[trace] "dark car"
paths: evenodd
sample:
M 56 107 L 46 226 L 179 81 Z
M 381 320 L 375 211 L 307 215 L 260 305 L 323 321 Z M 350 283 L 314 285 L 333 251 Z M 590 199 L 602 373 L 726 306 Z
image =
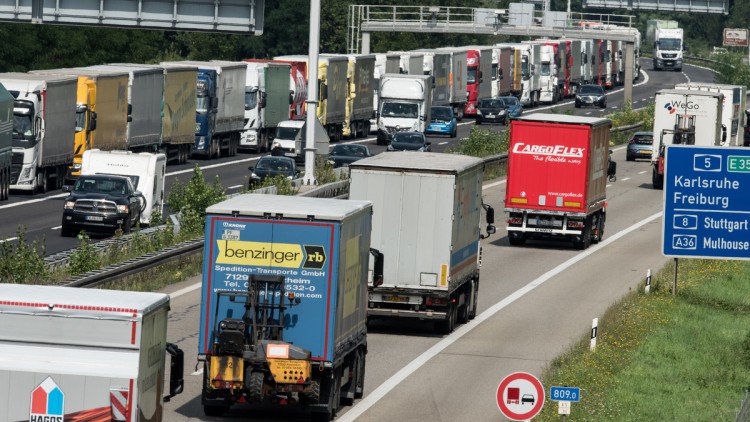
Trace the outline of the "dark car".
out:
M 484 123 L 497 123 L 506 124 L 507 120 L 507 113 L 505 104 L 503 100 L 495 99 L 487 99 L 479 101 L 477 104 L 476 124 L 480 125 Z
M 348 167 L 352 162 L 372 156 L 367 146 L 363 145 L 349 144 L 338 144 L 330 151 L 328 161 L 334 168 L 343 167 Z
M 593 84 L 589 84 L 587 85 L 582 85 L 578 91 L 575 98 L 575 107 L 579 108 L 583 106 L 597 106 L 601 108 L 606 108 L 606 92 L 602 86 Z
M 457 137 L 457 124 L 452 107 L 446 106 L 433 106 L 431 109 L 431 120 L 429 125 L 425 131 L 426 134 L 443 134 L 448 135 L 452 138 Z
M 496 99 L 503 101 L 505 106 L 508 119 L 512 119 L 517 118 L 521 116 L 523 112 L 523 107 L 518 98 L 514 96 L 501 96 Z
M 627 146 L 626 157 L 626 161 L 633 161 L 639 158 L 649 159 L 650 160 L 652 156 L 653 142 L 653 132 L 636 132 L 630 139 Z
M 746 117 L 745 122 L 746 120 L 746 125 L 744 128 L 744 135 L 743 139 L 744 139 L 743 145 L 747 147 L 748 146 L 750 146 L 750 110 L 746 111 L 745 110 Z
M 414 151 L 427 152 L 431 151 L 431 142 L 427 141 L 425 135 L 420 132 L 401 132 L 392 134 L 392 139 L 390 144 L 387 148 L 387 151 Z
M 130 232 L 131 228 L 138 223 L 142 211 L 145 204 L 145 200 L 142 194 L 136 190 L 130 178 L 126 176 L 104 175 L 83 175 L 71 186 L 64 186 L 63 190 L 71 193 L 64 201 L 64 208 L 62 220 L 61 235 L 67 237 L 75 235 L 80 229 L 89 232 L 101 232 L 112 233 L 119 229 L 126 233 Z
M 252 171 L 249 182 L 249 187 L 252 188 L 262 183 L 267 178 L 272 178 L 280 175 L 290 179 L 298 177 L 299 173 L 297 169 L 296 164 L 293 158 L 281 156 L 267 155 L 262 157 L 256 162 L 255 166 L 250 166 L 248 169 Z

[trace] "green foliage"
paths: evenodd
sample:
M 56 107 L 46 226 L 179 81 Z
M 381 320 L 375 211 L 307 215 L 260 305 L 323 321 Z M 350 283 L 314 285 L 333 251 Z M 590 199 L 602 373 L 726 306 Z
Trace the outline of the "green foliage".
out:
M 272 177 L 267 177 L 263 179 L 262 183 L 258 183 L 253 186 L 253 189 L 258 189 L 275 186 L 277 190 L 276 195 L 296 195 L 298 189 L 294 185 L 292 180 L 282 175 L 276 175 Z
M 91 242 L 89 236 L 83 231 L 81 231 L 78 236 L 79 244 L 69 259 L 68 270 L 71 275 L 79 275 L 102 267 L 102 261 L 101 257 Z
M 314 170 L 315 172 L 315 179 L 318 185 L 321 185 L 338 181 L 339 179 L 338 173 L 334 171 L 333 165 L 326 160 L 321 157 L 316 159 L 316 162 Z
M 746 54 L 723 53 L 714 56 L 711 58 L 717 62 L 711 66 L 718 72 L 717 78 L 718 82 L 726 84 L 750 86 L 750 67 L 744 62 L 747 58 Z
M 204 229 L 206 209 L 210 206 L 225 199 L 226 195 L 224 189 L 219 182 L 218 177 L 211 184 L 207 183 L 199 166 L 196 165 L 192 176 L 185 186 L 178 179 L 173 185 L 168 198 L 167 202 L 171 210 L 179 213 L 179 218 L 181 230 L 187 234 L 200 235 Z
M 17 238 L 16 242 L 4 241 L 0 247 L 0 280 L 5 283 L 24 283 L 44 280 L 48 276 L 44 262 L 44 257 L 45 253 L 44 240 L 29 242 L 26 236 L 26 228 L 19 226 L 17 230 Z
M 476 126 L 472 126 L 469 138 L 461 139 L 457 145 L 449 150 L 449 152 L 463 155 L 467 155 L 477 157 L 485 157 L 501 153 L 507 151 L 509 139 L 509 131 L 505 131 L 501 133 L 496 132 Z

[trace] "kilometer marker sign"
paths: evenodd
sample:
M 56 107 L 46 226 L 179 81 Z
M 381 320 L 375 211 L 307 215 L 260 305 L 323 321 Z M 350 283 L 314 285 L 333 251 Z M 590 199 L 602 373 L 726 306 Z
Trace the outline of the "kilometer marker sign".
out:
M 499 384 L 496 395 L 496 399 L 499 409 L 504 416 L 513 421 L 526 421 L 536 416 L 541 410 L 544 404 L 545 398 L 545 391 L 540 381 L 533 375 L 523 372 L 515 372 L 505 377 Z

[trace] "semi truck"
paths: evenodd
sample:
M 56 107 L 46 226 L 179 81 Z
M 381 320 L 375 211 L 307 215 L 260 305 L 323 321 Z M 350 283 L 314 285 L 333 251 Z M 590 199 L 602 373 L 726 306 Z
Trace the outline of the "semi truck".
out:
M 463 323 L 475 317 L 480 279 L 481 239 L 494 233 L 494 210 L 482 202 L 483 160 L 473 157 L 449 154 L 415 152 L 406 154 L 386 153 L 363 159 L 350 164 L 350 200 L 372 201 L 374 211 L 372 227 L 372 247 L 380 254 L 373 254 L 369 267 L 372 276 L 368 282 L 369 294 L 368 318 L 397 318 L 433 321 L 438 332 L 450 333 L 457 323 Z M 487 235 L 482 234 L 480 219 L 483 207 L 486 211 Z M 377 261 L 382 258 L 382 272 Z
M 107 72 L 126 72 L 128 76 L 127 98 L 128 102 L 127 137 L 127 149 L 134 152 L 157 152 L 161 145 L 162 108 L 164 85 L 164 74 L 162 68 L 125 66 L 110 64 L 85 67 L 84 69 Z
M 675 89 L 686 90 L 692 90 L 714 92 L 718 92 L 724 95 L 724 100 L 722 106 L 722 128 L 727 132 L 725 141 L 723 140 L 721 146 L 743 146 L 744 142 L 744 128 L 746 124 L 746 118 L 744 110 L 746 110 L 747 87 L 744 85 L 734 85 L 699 82 L 690 82 L 675 85 Z
M 536 44 L 520 43 L 516 44 L 496 44 L 496 46 L 509 46 L 513 48 L 513 54 L 511 59 L 512 75 L 512 94 L 518 97 L 522 105 L 526 107 L 535 107 L 539 104 L 540 98 L 541 84 L 540 80 L 541 60 L 540 46 Z
M 11 179 L 12 157 L 13 125 L 13 118 L 14 98 L 4 87 L 0 82 L 0 200 L 8 200 L 9 196 Z
M 557 102 L 561 96 L 559 83 L 561 71 L 559 66 L 559 62 L 557 54 L 557 48 L 550 43 L 533 41 L 529 43 L 538 46 L 540 55 L 539 82 L 540 87 L 538 100 L 542 103 L 553 104 Z
M 669 69 L 681 72 L 683 60 L 683 28 L 656 28 L 654 32 L 653 53 L 653 70 L 662 70 Z
M 348 66 L 348 58 L 344 56 L 319 56 L 318 63 L 318 91 L 317 118 L 325 128 L 331 141 L 337 142 L 343 138 L 343 129 L 346 119 L 346 109 L 348 85 L 347 78 Z M 295 56 L 277 56 L 273 60 L 296 61 L 303 61 L 308 62 L 308 57 L 303 55 Z
M 380 100 L 377 122 L 377 137 L 376 141 L 378 145 L 389 143 L 394 132 L 423 132 L 430 123 L 430 115 L 432 104 L 431 76 L 427 75 L 388 74 L 381 77 L 381 84 L 379 92 Z
M 137 69 L 146 68 L 158 69 L 163 75 L 163 90 L 160 108 L 161 122 L 161 134 L 158 152 L 165 154 L 168 164 L 183 164 L 187 162 L 191 154 L 195 139 L 196 89 L 197 67 L 191 66 L 180 67 L 176 66 L 165 67 L 157 65 L 122 63 L 118 63 L 117 66 L 132 67 Z
M 252 194 L 243 194 L 213 205 L 207 209 L 198 353 L 203 369 L 201 400 L 206 416 L 220 416 L 238 402 L 258 403 L 265 400 L 277 400 L 287 404 L 305 406 L 315 419 L 329 420 L 335 416 L 340 404 L 349 404 L 363 395 L 367 341 L 366 325 L 368 262 L 371 246 L 372 205 L 365 201 Z
M 467 52 L 467 101 L 463 115 L 476 115 L 478 101 L 491 98 L 492 92 L 492 81 L 491 77 L 492 71 L 492 49 L 488 47 L 469 46 L 471 47 L 463 47 Z
M 76 97 L 77 81 L 75 77 L 69 76 L 37 75 L 21 73 L 2 73 L 0 77 L 0 81 L 14 97 L 13 114 L 13 125 L 12 158 L 10 189 L 36 193 L 45 192 L 49 189 L 58 189 L 62 187 L 68 167 L 73 164 L 76 124 Z
M 244 59 L 245 62 L 254 63 L 273 63 L 286 64 L 290 66 L 290 80 L 289 87 L 292 97 L 292 101 L 289 107 L 289 119 L 293 120 L 300 118 L 304 118 L 306 111 L 307 89 L 307 64 L 306 60 L 277 60 L 255 59 Z
M 183 352 L 175 345 L 167 342 L 169 296 L 161 293 L 130 292 L 98 289 L 12 284 L 0 284 L 0 392 L 0 420 L 9 421 L 162 421 L 165 402 L 183 391 Z M 167 353 L 171 355 L 169 362 L 169 382 L 165 385 Z
M 167 160 L 165 155 L 160 153 L 134 153 L 130 151 L 104 151 L 93 149 L 85 152 L 82 158 L 82 175 L 119 175 L 128 177 L 137 191 L 141 193 L 143 201 L 139 221 L 141 225 L 150 225 L 152 219 L 156 214 L 163 215 L 166 167 Z
M 78 77 L 75 111 L 75 143 L 73 161 L 65 176 L 64 184 L 71 185 L 80 174 L 82 155 L 88 149 L 97 148 L 103 150 L 127 150 L 127 131 L 128 107 L 127 92 L 128 76 L 126 72 L 98 73 L 81 69 L 66 69 L 58 69 L 36 70 L 28 73 L 39 75 L 70 75 Z
M 244 98 L 245 102 L 244 129 L 240 137 L 239 148 L 263 152 L 270 150 L 271 144 L 277 125 L 281 122 L 290 118 L 290 107 L 294 99 L 294 93 L 290 89 L 290 84 L 292 72 L 291 65 L 285 63 L 263 62 L 252 62 L 246 61 L 242 62 L 247 66 Z
M 222 63 L 195 61 L 173 61 L 171 62 L 161 62 L 160 66 L 171 67 L 176 66 L 181 67 L 188 66 L 197 67 L 195 138 L 192 154 L 205 158 L 217 158 L 223 156 L 235 156 L 239 148 L 240 137 L 244 129 L 244 99 L 246 76 L 246 67 L 244 63 Z
M 492 74 L 493 82 L 493 86 L 492 97 L 501 96 L 507 96 L 512 94 L 512 70 L 511 66 L 512 60 L 512 48 L 508 46 L 495 46 L 493 49 L 493 60 L 492 64 L 493 68 Z
M 702 146 L 721 146 L 727 139 L 727 128 L 722 126 L 722 109 L 725 98 L 722 93 L 716 92 L 673 89 L 663 89 L 655 93 L 654 123 L 653 130 L 654 144 L 651 161 L 652 169 L 652 184 L 654 189 L 662 189 L 664 180 L 665 158 L 664 151 L 666 145 L 680 144 Z
M 508 214 L 507 227 L 509 241 L 512 246 L 519 246 L 531 239 L 546 239 L 570 241 L 577 249 L 584 249 L 601 240 L 604 232 L 606 217 L 606 187 L 608 176 L 610 119 L 553 114 L 534 113 L 511 121 L 510 127 L 505 210 Z
M 453 108 L 453 112 L 457 120 L 462 122 L 468 98 L 467 85 L 467 51 L 462 48 L 450 48 L 441 48 L 433 50 L 437 53 L 447 53 L 449 56 L 449 66 L 447 75 L 448 91 L 448 104 L 441 105 L 449 105 Z M 437 70 L 433 69 L 433 76 L 437 85 L 437 79 L 442 79 Z

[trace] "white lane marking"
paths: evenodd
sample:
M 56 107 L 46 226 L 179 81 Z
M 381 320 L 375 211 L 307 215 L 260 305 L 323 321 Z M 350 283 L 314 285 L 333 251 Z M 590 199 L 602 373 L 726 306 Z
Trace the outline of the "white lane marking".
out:
M 199 282 L 181 289 L 170 294 L 170 299 L 174 299 L 196 290 L 200 288 L 202 284 L 203 283 Z
M 365 397 L 345 414 L 338 418 L 336 422 L 352 422 L 383 398 L 404 380 L 419 369 L 427 362 L 467 334 L 482 323 L 530 292 L 574 265 L 618 240 L 628 234 L 661 217 L 663 212 L 659 212 L 619 232 L 596 245 L 591 247 L 559 265 L 516 291 L 477 316 L 474 320 L 461 326 L 455 331 L 431 347 L 404 367 Z
M 50 196 L 42 198 L 34 199 L 0 206 L 0 209 L 5 209 L 20 206 L 41 202 L 46 201 L 50 199 L 62 198 L 68 196 L 68 193 L 59 194 Z
M 589 115 L 593 112 L 587 112 L 586 115 Z
M 235 186 L 231 186 L 226 189 L 239 189 L 243 187 L 245 185 L 233 185 Z
M 606 188 L 610 188 L 612 185 L 613 184 L 608 184 L 607 183 Z
M 61 226 L 57 226 L 51 227 L 52 230 L 56 230 L 61 229 L 62 226 L 60 225 Z
M 450 143 L 446 141 L 438 143 L 438 145 L 444 145 Z
M 202 368 L 190 374 L 195 376 L 199 375 L 202 375 L 203 373 L 203 368 Z
M 18 239 L 17 237 L 12 237 L 8 238 L 0 240 L 0 243 L 3 243 L 11 241 Z
M 637 174 L 644 174 L 648 172 L 646 171 L 642 171 Z
M 501 185 L 507 182 L 506 181 L 505 179 L 504 179 L 497 182 L 495 182 L 485 185 L 483 185 L 482 190 Z
M 621 180 L 624 181 L 630 180 L 630 177 L 626 177 Z
M 617 109 L 619 107 L 615 106 L 610 107 L 613 109 Z

